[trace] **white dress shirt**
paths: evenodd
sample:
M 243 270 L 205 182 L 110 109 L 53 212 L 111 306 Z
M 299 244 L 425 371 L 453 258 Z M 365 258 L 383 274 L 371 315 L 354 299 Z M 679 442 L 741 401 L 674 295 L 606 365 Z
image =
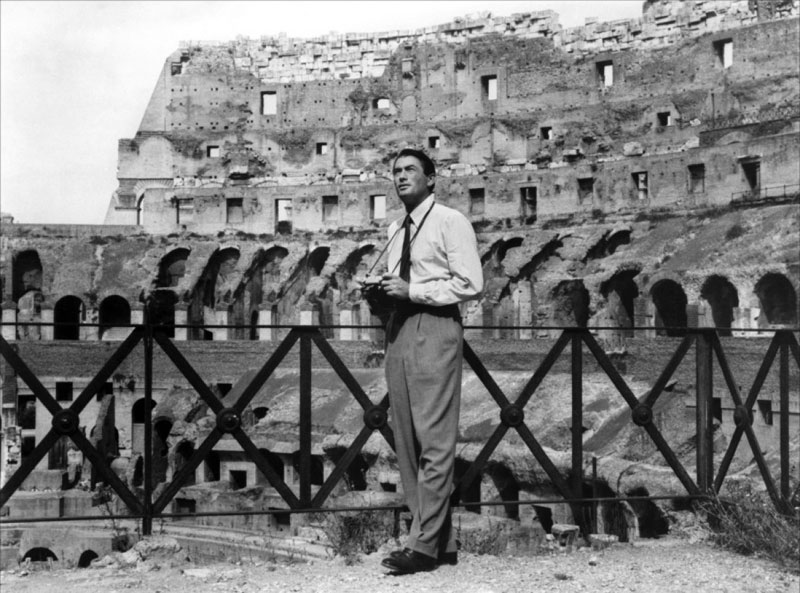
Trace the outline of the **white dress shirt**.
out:
M 411 302 L 434 306 L 441 306 L 459 303 L 479 297 L 483 289 L 483 274 L 474 231 L 468 219 L 458 211 L 435 202 L 433 193 L 411 212 L 411 261 L 409 295 Z M 404 217 L 391 223 L 387 232 L 391 242 L 388 252 L 388 271 L 393 274 L 399 274 L 403 237 Z M 429 210 L 429 214 L 420 228 L 422 222 Z

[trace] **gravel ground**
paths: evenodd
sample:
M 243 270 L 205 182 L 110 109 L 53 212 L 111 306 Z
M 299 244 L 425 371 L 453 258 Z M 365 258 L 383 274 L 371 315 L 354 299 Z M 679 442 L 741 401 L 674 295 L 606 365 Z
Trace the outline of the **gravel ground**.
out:
M 0 572 L 0 583 L 3 593 L 209 593 L 214 592 L 237 593 L 288 592 L 328 593 L 451 592 L 455 593 L 604 592 L 677 593 L 696 592 L 765 593 L 797 593 L 800 589 L 800 575 L 782 570 L 767 560 L 740 556 L 704 543 L 671 536 L 657 540 L 641 540 L 632 544 L 616 544 L 603 551 L 582 548 L 572 552 L 522 557 L 479 556 L 461 553 L 458 566 L 443 566 L 433 572 L 404 576 L 391 576 L 379 565 L 386 551 L 362 557 L 359 563 L 349 567 L 339 558 L 292 564 L 253 563 L 233 564 L 203 564 L 144 561 L 130 567 L 109 566 L 80 569 L 20 570 Z

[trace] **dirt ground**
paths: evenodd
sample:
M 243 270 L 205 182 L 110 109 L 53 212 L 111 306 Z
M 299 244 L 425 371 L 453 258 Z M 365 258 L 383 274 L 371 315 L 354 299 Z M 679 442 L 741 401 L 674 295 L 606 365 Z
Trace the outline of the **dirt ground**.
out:
M 581 548 L 575 551 L 520 557 L 461 554 L 458 566 L 443 566 L 432 572 L 406 576 L 391 576 L 379 565 L 387 550 L 361 557 L 360 562 L 348 567 L 341 558 L 301 563 L 269 563 L 206 564 L 146 559 L 123 569 L 117 564 L 79 569 L 18 568 L 0 573 L 2 593 L 213 593 L 292 593 L 365 593 L 426 592 L 459 593 L 600 592 L 675 593 L 697 592 L 720 593 L 797 593 L 800 589 L 800 574 L 784 571 L 768 560 L 742 556 L 716 548 L 707 543 L 671 536 L 656 540 L 640 540 L 632 544 L 616 544 L 602 551 Z

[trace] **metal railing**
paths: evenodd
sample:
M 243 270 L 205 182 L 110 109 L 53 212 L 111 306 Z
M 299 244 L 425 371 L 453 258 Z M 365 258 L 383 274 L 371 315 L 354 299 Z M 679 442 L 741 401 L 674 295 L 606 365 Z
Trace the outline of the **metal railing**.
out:
M 284 326 L 290 331 L 263 362 L 233 404 L 224 404 L 170 338 L 157 326 L 146 324 L 134 327 L 70 406 L 63 408 L 9 343 L 0 336 L 0 354 L 52 416 L 52 426 L 0 490 L 0 506 L 5 505 L 60 438 L 67 436 L 93 465 L 101 480 L 112 489 L 127 508 L 127 514 L 111 518 L 141 518 L 143 534 L 151 534 L 154 518 L 248 514 L 303 513 L 361 509 L 323 507 L 373 432 L 378 431 L 393 449 L 394 437 L 388 422 L 388 393 L 374 404 L 324 335 L 322 326 Z M 638 398 L 591 332 L 587 328 L 560 327 L 561 333 L 517 395 L 505 393 L 468 342 L 464 341 L 464 358 L 498 407 L 499 424 L 457 482 L 453 503 L 464 507 L 537 503 L 533 501 L 469 502 L 470 487 L 478 480 L 497 446 L 509 431 L 515 431 L 562 499 L 571 506 L 577 523 L 586 522 L 585 504 L 626 498 L 583 497 L 584 471 L 583 415 L 584 411 L 584 349 L 588 351 L 630 409 L 630 422 L 643 428 L 685 490 L 685 494 L 669 498 L 703 498 L 720 492 L 742 437 L 747 440 L 769 496 L 779 511 L 791 512 L 789 395 L 791 365 L 800 369 L 797 328 L 775 330 L 746 398 L 737 387 L 743 379 L 735 376 L 715 328 L 681 328 L 684 336 L 650 389 Z M 143 490 L 140 497 L 113 471 L 111 464 L 81 431 L 79 414 L 139 344 L 143 346 L 144 406 Z M 214 414 L 216 424 L 171 479 L 156 491 L 153 481 L 153 361 L 155 347 L 160 348 Z M 231 435 L 289 508 L 250 511 L 169 513 L 167 507 L 224 435 Z M 299 487 L 296 494 L 244 430 L 242 418 L 246 408 L 295 346 L 299 348 Z M 312 494 L 312 345 L 319 351 L 363 411 L 363 426 L 320 487 Z M 559 470 L 526 422 L 526 412 L 533 396 L 568 346 L 571 381 L 571 460 L 569 473 Z M 695 348 L 696 458 L 694 476 L 683 464 L 654 422 L 654 406 L 691 348 Z M 774 480 L 752 425 L 753 407 L 777 357 L 779 378 L 779 481 Z M 714 388 L 715 360 L 734 405 L 734 432 L 715 475 L 712 414 Z M 22 521 L 98 519 L 94 516 L 52 518 L 34 517 Z M 21 522 L 19 517 L 8 517 L 0 523 Z M 653 500 L 664 497 L 633 497 Z
M 732 193 L 731 198 L 731 202 L 735 204 L 740 203 L 784 202 L 792 199 L 796 200 L 800 199 L 800 184 L 785 184 L 780 185 L 760 187 L 748 190 Z

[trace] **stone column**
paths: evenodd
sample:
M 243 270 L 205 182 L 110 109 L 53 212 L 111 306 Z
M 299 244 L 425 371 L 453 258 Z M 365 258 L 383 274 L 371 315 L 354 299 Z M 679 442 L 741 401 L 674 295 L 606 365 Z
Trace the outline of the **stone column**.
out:
M 52 341 L 54 338 L 54 311 L 53 304 L 49 301 L 44 301 L 41 306 L 41 310 L 40 319 L 43 324 L 40 329 L 40 340 Z
M 85 311 L 84 321 L 80 324 L 79 339 L 82 341 L 97 341 L 100 339 L 98 321 L 99 323 L 99 312 L 97 308 L 93 307 L 94 308 L 86 308 Z
M 532 336 L 531 319 L 532 321 L 532 303 L 531 286 L 529 281 L 519 281 L 517 288 L 518 297 L 517 316 L 517 324 L 520 328 L 519 333 L 519 339 L 530 340 Z
M 229 314 L 227 304 L 218 305 L 215 312 L 215 320 L 214 325 L 227 326 Z M 229 337 L 228 331 L 229 327 L 216 327 L 210 330 L 212 331 L 214 341 L 227 341 Z
M 370 325 L 372 322 L 372 315 L 368 303 L 364 300 L 359 302 L 360 312 L 360 316 L 363 325 Z M 368 327 L 363 327 L 356 330 L 359 334 L 359 339 L 363 341 L 370 341 L 372 330 Z
M 339 315 L 339 324 L 343 326 L 352 325 L 354 316 L 352 308 L 345 307 L 340 310 Z M 350 341 L 356 339 L 357 329 L 349 327 L 341 327 L 339 338 L 341 340 L 346 340 Z
M 17 330 L 16 326 L 17 318 L 17 305 L 9 299 L 3 302 L 1 306 L 2 310 L 2 337 L 7 341 L 15 341 Z
M 178 302 L 174 308 L 174 340 L 179 341 L 186 341 L 188 338 L 188 327 L 177 327 L 180 325 L 186 325 L 188 318 L 188 305 L 183 302 Z
M 257 326 L 274 324 L 272 313 L 272 303 L 264 303 L 258 312 L 258 317 Z M 269 327 L 258 327 L 258 341 L 271 341 L 273 338 L 273 328 Z
M 300 313 L 299 325 L 318 325 L 318 315 L 317 313 L 310 304 L 305 304 L 302 308 Z

